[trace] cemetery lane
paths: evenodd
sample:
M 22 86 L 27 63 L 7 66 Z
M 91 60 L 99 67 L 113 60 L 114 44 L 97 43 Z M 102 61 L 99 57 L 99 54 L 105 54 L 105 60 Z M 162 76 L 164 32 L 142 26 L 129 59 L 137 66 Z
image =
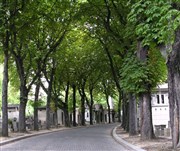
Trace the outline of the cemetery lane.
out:
M 123 151 L 121 150 L 126 151 L 127 149 L 122 146 L 113 139 L 111 135 L 111 130 L 117 125 L 113 124 L 108 124 L 104 125 L 99 125 L 81 128 L 70 129 L 42 135 L 29 138 L 25 139 L 12 143 L 6 145 L 0 146 L 0 151 L 51 151 L 49 150 L 58 151 Z

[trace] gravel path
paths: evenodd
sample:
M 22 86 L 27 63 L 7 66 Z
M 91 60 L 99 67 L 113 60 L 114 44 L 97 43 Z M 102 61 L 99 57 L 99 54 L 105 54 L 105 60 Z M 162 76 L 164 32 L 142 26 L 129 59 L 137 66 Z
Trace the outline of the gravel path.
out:
M 148 151 L 170 151 L 174 150 L 172 148 L 172 140 L 168 138 L 158 137 L 155 139 L 147 141 L 144 141 L 140 140 L 140 136 L 138 135 L 129 137 L 129 134 L 120 127 L 119 126 L 116 130 L 117 135 L 126 141 L 134 145 L 139 146 L 139 147 L 144 149 Z M 180 149 L 176 150 L 179 151 L 180 151 Z

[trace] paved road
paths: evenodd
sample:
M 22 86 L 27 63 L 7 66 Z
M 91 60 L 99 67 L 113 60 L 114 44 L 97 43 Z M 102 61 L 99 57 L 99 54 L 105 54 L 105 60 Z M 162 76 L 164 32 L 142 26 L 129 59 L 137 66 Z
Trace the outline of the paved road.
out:
M 46 134 L 29 138 L 19 141 L 6 145 L 0 147 L 0 151 L 126 151 L 126 149 L 115 141 L 114 140 L 111 135 L 111 129 L 116 126 L 113 124 L 108 124 L 106 125 L 101 125 L 89 127 L 73 129 L 60 131 L 58 132 Z

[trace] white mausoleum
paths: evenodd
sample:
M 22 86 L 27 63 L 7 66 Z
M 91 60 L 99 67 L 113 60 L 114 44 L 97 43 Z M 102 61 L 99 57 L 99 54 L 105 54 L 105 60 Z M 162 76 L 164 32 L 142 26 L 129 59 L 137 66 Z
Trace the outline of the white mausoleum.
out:
M 161 126 L 165 128 L 168 128 L 169 126 L 170 117 L 169 116 L 169 108 L 168 91 L 168 84 L 162 84 L 164 85 L 159 85 L 154 91 L 152 94 L 152 116 L 154 128 L 156 127 L 154 126 Z

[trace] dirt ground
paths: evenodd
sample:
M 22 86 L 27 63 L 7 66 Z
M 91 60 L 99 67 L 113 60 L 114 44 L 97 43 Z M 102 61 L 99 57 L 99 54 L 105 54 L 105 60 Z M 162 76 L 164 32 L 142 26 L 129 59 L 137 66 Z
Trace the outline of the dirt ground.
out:
M 148 151 L 174 151 L 172 148 L 172 140 L 169 138 L 162 137 L 158 137 L 152 140 L 144 141 L 140 139 L 140 135 L 133 136 L 129 136 L 129 134 L 120 127 L 119 126 L 116 130 L 117 135 L 118 135 L 123 139 L 128 142 L 134 145 L 139 146 L 139 147 L 144 149 Z M 180 149 L 176 150 L 176 151 L 180 151 Z

